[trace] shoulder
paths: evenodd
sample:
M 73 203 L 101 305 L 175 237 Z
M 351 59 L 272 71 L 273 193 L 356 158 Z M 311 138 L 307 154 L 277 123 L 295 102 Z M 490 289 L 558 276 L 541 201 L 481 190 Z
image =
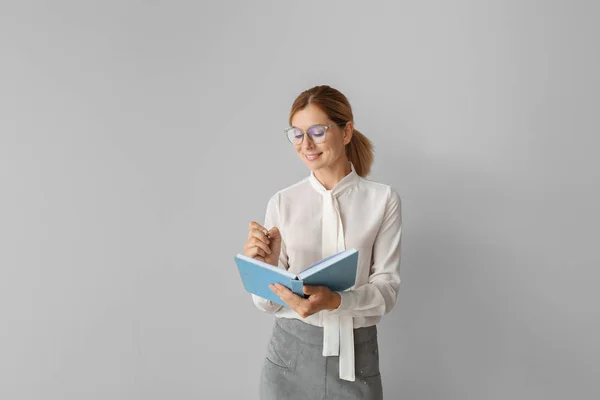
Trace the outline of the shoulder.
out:
M 399 193 L 392 185 L 372 180 L 360 176 L 359 189 L 368 193 L 370 198 L 371 198 L 380 200 L 384 198 L 389 206 L 399 206 L 401 202 L 401 197 Z
M 309 180 L 309 176 L 302 179 L 288 186 L 278 189 L 269 199 L 269 201 L 278 205 L 285 203 L 292 202 L 290 201 L 300 199 L 307 194 L 305 193 L 310 193 L 309 189 L 311 189 Z

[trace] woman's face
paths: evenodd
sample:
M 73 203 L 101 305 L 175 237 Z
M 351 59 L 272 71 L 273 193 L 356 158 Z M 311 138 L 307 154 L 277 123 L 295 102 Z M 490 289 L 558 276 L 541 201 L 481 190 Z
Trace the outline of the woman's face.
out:
M 351 121 L 346 125 L 346 134 L 344 138 L 344 125 L 330 127 L 326 132 L 324 142 L 316 144 L 309 135 L 305 135 L 301 144 L 294 147 L 299 156 L 311 171 L 313 171 L 323 168 L 328 168 L 340 161 L 340 157 L 345 158 L 345 145 L 350 142 L 352 129 L 351 128 Z M 314 125 L 328 125 L 333 123 L 322 110 L 310 104 L 305 108 L 295 113 L 292 119 L 292 126 L 306 131 L 310 127 Z

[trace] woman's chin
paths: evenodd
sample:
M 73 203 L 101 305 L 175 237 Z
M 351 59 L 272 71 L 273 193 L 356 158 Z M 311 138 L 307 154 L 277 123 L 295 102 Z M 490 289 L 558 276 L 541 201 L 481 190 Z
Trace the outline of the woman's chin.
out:
M 319 169 L 323 166 L 321 162 L 309 162 L 305 161 L 306 166 L 310 169 L 308 170 L 314 171 Z

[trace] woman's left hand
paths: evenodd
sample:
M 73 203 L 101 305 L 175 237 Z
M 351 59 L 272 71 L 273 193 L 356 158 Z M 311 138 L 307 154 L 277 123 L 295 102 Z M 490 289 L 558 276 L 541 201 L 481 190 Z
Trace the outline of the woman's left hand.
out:
M 341 302 L 341 297 L 339 293 L 332 291 L 325 286 L 317 286 L 303 285 L 303 292 L 310 296 L 306 299 L 299 296 L 283 285 L 277 283 L 268 287 L 275 293 L 298 314 L 302 319 L 323 310 L 332 310 L 338 308 Z

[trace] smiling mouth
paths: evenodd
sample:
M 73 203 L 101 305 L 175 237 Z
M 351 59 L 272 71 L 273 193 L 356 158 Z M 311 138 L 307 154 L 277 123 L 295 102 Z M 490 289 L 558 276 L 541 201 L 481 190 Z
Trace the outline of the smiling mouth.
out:
M 313 161 L 319 158 L 322 153 L 321 151 L 321 153 L 309 155 L 310 154 L 305 154 L 305 158 L 310 161 Z

